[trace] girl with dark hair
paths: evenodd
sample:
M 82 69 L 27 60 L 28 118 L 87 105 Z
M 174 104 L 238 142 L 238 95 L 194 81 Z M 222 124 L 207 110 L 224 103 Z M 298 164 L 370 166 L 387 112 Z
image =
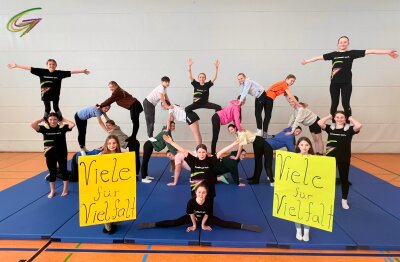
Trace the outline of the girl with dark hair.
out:
M 202 142 L 202 137 L 200 131 L 199 122 L 200 118 L 199 117 L 195 112 L 191 111 L 186 112 L 184 109 L 177 105 L 172 105 L 170 101 L 167 98 L 162 106 L 164 110 L 168 110 L 167 125 L 167 129 L 168 127 L 168 123 L 175 120 L 177 121 L 186 123 L 188 125 L 192 132 L 196 141 L 196 145 L 201 144 Z
M 124 90 L 114 81 L 109 81 L 108 87 L 112 93 L 111 97 L 106 100 L 97 107 L 102 108 L 108 106 L 115 102 L 120 106 L 130 111 L 130 115 L 132 123 L 132 135 L 127 139 L 133 142 L 137 141 L 137 135 L 139 128 L 139 118 L 140 114 L 143 110 L 141 103 L 134 97 L 130 94 Z
M 351 156 L 351 144 L 353 135 L 358 134 L 362 127 L 362 124 L 352 117 L 346 118 L 345 112 L 341 111 L 337 111 L 333 116 L 335 122 L 330 125 L 325 123 L 329 120 L 332 119 L 332 115 L 329 115 L 319 120 L 318 123 L 322 129 L 326 131 L 328 135 L 326 150 L 326 156 L 331 156 L 336 158 L 336 162 L 338 169 L 341 182 L 342 194 L 342 207 L 345 209 L 350 209 L 347 201 L 349 189 L 349 172 Z M 347 120 L 349 120 L 351 124 L 346 124 Z
M 62 175 L 63 185 L 62 197 L 68 195 L 69 178 L 67 168 L 67 157 L 68 153 L 66 141 L 66 132 L 71 131 L 75 124 L 67 119 L 63 118 L 62 122 L 60 122 L 57 114 L 53 112 L 48 115 L 47 120 L 48 125 L 39 125 L 43 120 L 42 118 L 31 123 L 31 127 L 37 132 L 43 134 L 44 146 L 44 154 L 46 158 L 46 163 L 49 170 L 50 192 L 48 195 L 48 198 L 53 198 L 56 193 L 55 189 L 55 184 L 57 172 L 57 162 L 59 167 L 59 171 Z
M 346 117 L 350 117 L 352 113 L 350 105 L 350 101 L 352 90 L 352 64 L 354 59 L 360 58 L 370 54 L 388 55 L 393 58 L 397 58 L 398 56 L 397 51 L 393 50 L 348 50 L 349 42 L 349 38 L 346 36 L 341 36 L 337 43 L 338 51 L 336 51 L 308 59 L 304 59 L 302 62 L 303 65 L 320 60 L 331 60 L 332 62 L 331 80 L 330 87 L 331 103 L 330 114 L 333 116 L 337 110 L 339 103 L 340 95 L 342 104 Z
M 45 108 L 44 118 L 47 118 L 51 111 L 51 101 L 53 104 L 53 108 L 56 113 L 59 120 L 62 120 L 62 114 L 59 107 L 59 103 L 62 79 L 70 77 L 73 74 L 80 74 L 82 73 L 87 75 L 91 72 L 86 69 L 82 70 L 78 70 L 66 71 L 56 70 L 57 66 L 57 62 L 53 59 L 48 59 L 47 63 L 47 69 L 41 68 L 35 68 L 30 66 L 18 65 L 14 63 L 12 64 L 8 64 L 8 68 L 12 69 L 17 68 L 21 69 L 28 70 L 34 75 L 38 76 L 40 78 L 41 98 L 44 104 Z
M 192 155 L 185 149 L 172 140 L 171 136 L 164 136 L 164 140 L 169 144 L 175 148 L 185 156 L 185 161 L 191 169 L 191 191 L 193 196 L 197 187 L 203 182 L 209 189 L 209 196 L 211 200 L 211 208 L 213 205 L 213 200 L 216 195 L 215 190 L 215 183 L 216 177 L 214 172 L 214 168 L 219 162 L 222 155 L 233 147 L 238 144 L 238 141 L 235 141 L 226 147 L 221 150 L 215 155 L 211 156 L 211 157 L 207 155 L 207 147 L 203 144 L 197 145 L 196 149 L 197 157 Z
M 219 66 L 220 62 L 217 59 L 214 63 L 215 69 L 213 77 L 210 81 L 206 82 L 206 74 L 201 72 L 198 76 L 198 81 L 195 80 L 192 73 L 192 66 L 193 62 L 191 58 L 189 58 L 187 63 L 188 65 L 189 79 L 194 89 L 193 98 L 193 103 L 185 108 L 186 113 L 194 112 L 192 111 L 200 108 L 211 109 L 217 111 L 221 110 L 221 106 L 209 102 L 209 90 L 213 85 L 217 78 Z
M 208 196 L 208 190 L 207 186 L 203 184 L 199 184 L 195 191 L 195 196 L 188 201 L 186 210 L 186 214 L 174 220 L 165 220 L 157 222 L 149 222 L 141 223 L 139 226 L 140 229 L 143 229 L 159 227 L 174 227 L 187 224 L 192 224 L 192 226 L 187 227 L 186 231 L 191 232 L 196 231 L 199 222 L 202 230 L 211 231 L 213 225 L 214 225 L 226 228 L 238 229 L 247 230 L 255 232 L 262 232 L 262 228 L 257 225 L 252 225 L 244 224 L 232 221 L 225 221 L 213 215 L 211 202 Z
M 241 104 L 240 100 L 232 100 L 228 106 L 222 109 L 214 114 L 211 119 L 212 125 L 212 136 L 211 149 L 211 153 L 214 154 L 216 153 L 216 147 L 219 135 L 220 130 L 220 126 L 228 124 L 233 121 L 236 127 L 240 130 L 242 130 L 240 123 L 241 123 Z
M 288 125 L 291 129 L 290 133 L 292 134 L 297 127 L 301 124 L 308 126 L 314 142 L 317 154 L 321 156 L 324 152 L 324 147 L 322 139 L 322 134 L 321 127 L 317 124 L 320 119 L 316 114 L 309 109 L 307 103 L 299 102 L 297 96 L 294 96 L 294 98 L 290 98 L 286 96 L 287 100 L 292 108 L 294 109 L 289 121 Z M 296 100 L 297 104 L 294 100 Z

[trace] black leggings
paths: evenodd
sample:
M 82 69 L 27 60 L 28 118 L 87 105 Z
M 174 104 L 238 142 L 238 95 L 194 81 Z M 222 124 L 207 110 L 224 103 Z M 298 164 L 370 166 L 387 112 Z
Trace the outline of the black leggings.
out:
M 264 156 L 264 167 L 266 171 L 268 177 L 271 183 L 275 182 L 274 181 L 274 178 L 272 172 L 272 162 L 273 150 L 271 146 L 261 137 L 260 136 L 256 136 L 256 138 L 253 143 L 253 148 L 255 164 L 253 177 L 253 181 L 255 182 L 259 182 L 262 171 L 262 160 Z
M 208 109 L 212 109 L 216 111 L 218 111 L 222 109 L 221 106 L 218 105 L 213 103 L 208 102 L 204 103 L 199 103 L 195 102 L 197 103 L 193 103 L 190 105 L 188 105 L 185 109 L 186 112 L 189 112 L 198 109 L 203 108 Z
M 140 124 L 139 120 L 140 114 L 143 110 L 142 104 L 138 100 L 132 104 L 130 108 L 130 115 L 132 122 L 133 127 L 132 128 L 132 134 L 130 138 L 134 141 L 137 140 L 137 135 L 139 128 Z
M 337 162 L 338 172 L 339 170 L 339 176 L 341 181 L 342 195 L 342 199 L 347 199 L 349 191 L 349 179 L 348 181 L 349 174 L 350 162 Z
M 333 116 L 337 110 L 339 103 L 340 94 L 341 92 L 342 102 L 342 106 L 344 110 L 346 117 L 350 117 L 352 115 L 352 111 L 350 105 L 350 101 L 352 90 L 352 83 L 348 83 L 338 84 L 331 83 L 330 87 L 331 103 L 330 113 Z
M 129 150 L 129 152 L 135 152 L 136 162 L 135 161 L 136 169 L 136 174 L 138 175 L 140 171 L 140 164 L 141 166 L 140 159 L 140 142 L 137 140 L 133 141 L 129 140 L 127 146 Z
M 263 92 L 260 97 L 256 98 L 255 101 L 255 114 L 257 129 L 261 129 L 265 132 L 267 133 L 268 132 L 268 128 L 270 121 L 272 113 L 273 106 L 273 102 L 274 102 L 272 98 L 266 96 L 265 92 Z M 265 118 L 264 116 L 264 121 L 262 121 L 262 111 L 264 110 Z
M 59 167 L 59 171 L 62 175 L 62 180 L 64 181 L 68 181 L 67 161 L 67 156 L 59 156 L 51 154 L 47 156 L 46 157 L 46 162 L 49 172 L 50 176 L 49 180 L 50 182 L 54 182 L 56 181 L 57 173 L 57 162 Z
M 212 136 L 211 149 L 211 153 L 214 154 L 216 153 L 216 147 L 219 135 L 220 129 L 221 124 L 219 116 L 216 112 L 212 117 L 211 119 L 212 125 Z
M 59 108 L 59 99 L 54 99 L 53 101 L 52 99 L 54 112 L 56 112 L 61 118 L 61 112 Z M 51 111 L 51 101 L 43 101 L 45 108 L 45 112 L 44 117 L 46 117 L 46 119 L 48 115 Z
M 236 222 L 232 221 L 228 221 L 222 220 L 216 216 L 210 215 L 207 220 L 206 223 L 207 226 L 212 226 L 214 225 L 226 228 L 239 229 L 241 229 L 241 223 Z M 192 219 L 191 221 L 190 215 L 186 214 L 186 215 L 180 217 L 174 220 L 166 220 L 160 221 L 155 223 L 156 227 L 174 227 L 187 224 L 192 224 Z
M 81 120 L 78 115 L 77 112 L 74 117 L 75 118 L 75 122 L 78 130 L 78 142 L 81 149 L 85 147 L 86 134 L 87 126 L 87 120 Z
M 142 177 L 142 178 L 146 178 L 148 175 L 148 164 L 154 148 L 153 147 L 152 143 L 150 141 L 146 141 L 143 147 L 143 161 L 141 169 Z

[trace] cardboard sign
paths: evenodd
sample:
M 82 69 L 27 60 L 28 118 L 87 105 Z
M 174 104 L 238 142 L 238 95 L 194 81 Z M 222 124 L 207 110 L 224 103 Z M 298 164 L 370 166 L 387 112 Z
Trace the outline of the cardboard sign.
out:
M 335 158 L 331 157 L 309 155 L 304 157 L 300 154 L 277 150 L 276 153 L 275 178 L 275 183 L 273 205 L 273 216 L 317 228 L 327 231 L 332 232 L 334 209 L 336 174 L 336 163 Z
M 109 154 L 90 156 L 83 156 L 79 157 L 79 198 L 80 226 L 85 226 L 136 219 L 136 181 L 135 152 L 126 153 Z

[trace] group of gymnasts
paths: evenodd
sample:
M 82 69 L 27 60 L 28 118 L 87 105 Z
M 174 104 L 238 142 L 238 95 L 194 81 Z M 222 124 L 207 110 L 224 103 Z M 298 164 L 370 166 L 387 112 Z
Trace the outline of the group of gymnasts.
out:
M 352 87 L 352 60 L 371 54 L 385 54 L 397 59 L 398 55 L 395 50 L 348 50 L 349 38 L 344 35 L 338 39 L 337 51 L 301 61 L 303 65 L 320 60 L 332 60 L 332 65 L 330 89 L 331 101 L 330 114 L 321 118 L 311 111 L 308 105 L 293 94 L 290 88 L 296 81 L 296 77 L 290 73 L 284 80 L 274 83 L 267 89 L 241 72 L 236 76 L 241 90 L 225 108 L 209 101 L 210 89 L 217 79 L 220 62 L 214 61 L 215 70 L 211 80 L 207 81 L 205 72 L 198 74 L 197 80 L 193 77 L 192 68 L 193 62 L 191 58 L 187 62 L 189 79 L 194 89 L 193 96 L 193 103 L 184 108 L 172 103 L 167 94 L 170 80 L 167 76 L 161 77 L 161 83 L 141 102 L 122 88 L 113 80 L 108 85 L 112 95 L 101 103 L 80 109 L 74 116 L 75 123 L 63 117 L 59 107 L 61 80 L 75 74 L 89 74 L 89 70 L 64 71 L 56 70 L 57 64 L 54 59 L 47 60 L 47 69 L 36 68 L 9 63 L 8 68 L 18 68 L 27 70 L 40 78 L 41 94 L 45 109 L 44 116 L 31 124 L 32 128 L 43 135 L 46 162 L 49 170 L 50 192 L 48 197 L 52 198 L 56 195 L 55 184 L 57 173 L 60 173 L 63 180 L 63 189 L 61 196 L 68 196 L 67 148 L 65 135 L 76 125 L 78 129 L 78 140 L 81 150 L 78 155 L 93 154 L 85 145 L 86 132 L 88 119 L 96 117 L 103 130 L 109 134 L 104 144 L 95 154 L 121 153 L 121 148 L 127 148 L 139 155 L 140 144 L 137 138 L 140 114 L 144 111 L 147 129 L 148 140 L 143 144 L 143 161 L 141 165 L 139 157 L 136 158 L 136 171 L 138 175 L 141 170 L 141 183 L 151 183 L 153 178 L 148 173 L 148 164 L 153 151 L 159 152 L 167 147 L 167 156 L 171 161 L 171 166 L 174 171 L 174 180 L 167 185 L 172 186 L 177 184 L 182 168 L 190 170 L 190 185 L 192 196 L 187 205 L 186 214 L 178 219 L 139 224 L 141 228 L 163 227 L 190 224 L 186 231 L 194 231 L 200 223 L 202 230 L 211 230 L 212 225 L 258 232 L 262 230 L 259 226 L 223 220 L 213 215 L 213 205 L 216 194 L 215 185 L 217 181 L 227 182 L 227 173 L 230 173 L 234 184 L 245 187 L 238 174 L 238 164 L 245 156 L 244 145 L 252 144 L 254 155 L 254 172 L 252 177 L 248 178 L 248 184 L 259 184 L 263 166 L 263 159 L 270 186 L 274 186 L 274 177 L 272 171 L 273 151 L 283 147 L 290 151 L 306 155 L 315 154 L 335 157 L 340 177 L 342 192 L 342 207 L 348 210 L 349 174 L 352 137 L 361 130 L 362 124 L 353 117 L 350 102 Z M 274 136 L 267 132 L 273 109 L 274 99 L 283 94 L 293 110 L 287 127 Z M 128 137 L 107 115 L 113 102 L 129 111 L 132 124 L 132 133 Z M 203 143 L 199 124 L 200 118 L 194 111 L 202 108 L 216 111 L 211 118 L 212 128 L 211 155 Z M 193 134 L 197 146 L 194 151 L 183 148 L 172 137 L 176 121 L 185 122 Z M 241 126 L 241 108 L 246 101 L 247 94 L 255 98 L 255 116 L 257 128 L 255 134 Z M 158 134 L 154 135 L 155 110 L 159 102 L 164 110 L 168 111 L 166 125 Z M 228 125 L 228 131 L 236 137 L 231 144 L 217 151 L 217 143 L 221 125 Z M 296 224 L 296 239 L 309 241 L 309 227 L 305 226 L 303 234 L 300 224 Z M 295 139 L 302 131 L 300 124 L 309 127 L 314 144 L 306 137 Z M 110 234 L 116 231 L 115 223 L 105 224 L 103 231 Z M 328 134 L 327 144 L 325 152 L 322 138 L 322 129 Z M 337 111 L 340 97 L 344 111 Z M 228 156 L 223 156 L 234 147 L 238 148 Z M 54 111 L 50 112 L 52 102 Z

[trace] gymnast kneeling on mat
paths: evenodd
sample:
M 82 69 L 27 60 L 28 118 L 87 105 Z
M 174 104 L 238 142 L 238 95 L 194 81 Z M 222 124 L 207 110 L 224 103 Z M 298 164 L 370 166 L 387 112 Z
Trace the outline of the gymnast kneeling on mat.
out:
M 206 185 L 200 184 L 197 188 L 195 192 L 195 196 L 188 201 L 186 210 L 186 214 L 174 220 L 165 220 L 157 222 L 149 222 L 141 223 L 139 226 L 140 229 L 143 229 L 159 227 L 174 227 L 178 226 L 192 223 L 192 226 L 187 227 L 186 231 L 191 232 L 196 231 L 199 221 L 201 225 L 202 230 L 211 231 L 213 225 L 227 228 L 247 230 L 255 232 L 261 232 L 262 228 L 257 225 L 253 225 L 243 224 L 238 222 L 221 220 L 221 219 L 213 215 L 211 201 L 208 197 L 208 189 Z

